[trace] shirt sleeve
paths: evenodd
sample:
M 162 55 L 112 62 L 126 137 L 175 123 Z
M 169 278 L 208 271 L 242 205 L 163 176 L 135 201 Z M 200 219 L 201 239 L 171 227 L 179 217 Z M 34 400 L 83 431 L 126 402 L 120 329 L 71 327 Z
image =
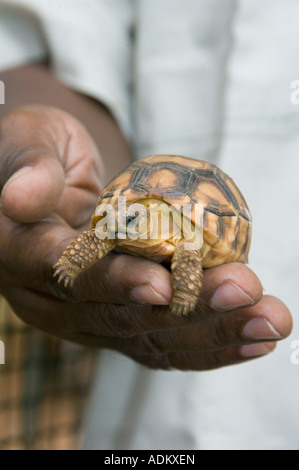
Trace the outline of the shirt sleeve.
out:
M 133 17 L 133 0 L 44 0 L 0 0 L 0 70 L 40 60 L 46 57 L 50 57 L 52 70 L 56 77 L 72 88 L 99 100 L 107 106 L 117 120 L 126 135 L 131 134 L 130 113 L 131 41 L 131 33 Z

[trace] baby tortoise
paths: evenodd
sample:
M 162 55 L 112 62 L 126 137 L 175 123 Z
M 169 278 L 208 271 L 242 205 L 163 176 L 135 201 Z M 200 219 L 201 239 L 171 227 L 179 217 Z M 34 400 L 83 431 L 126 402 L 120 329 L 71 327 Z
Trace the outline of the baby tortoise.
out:
M 72 285 L 77 276 L 110 252 L 120 250 L 130 254 L 144 257 L 157 262 L 169 262 L 172 274 L 173 293 L 170 308 L 172 313 L 179 315 L 186 315 L 195 308 L 200 293 L 203 269 L 235 261 L 247 263 L 251 237 L 251 216 L 245 200 L 233 180 L 215 165 L 187 157 L 171 155 L 153 155 L 132 163 L 112 180 L 101 193 L 91 220 L 91 229 L 82 233 L 68 246 L 54 267 L 59 282 L 63 281 L 65 286 Z

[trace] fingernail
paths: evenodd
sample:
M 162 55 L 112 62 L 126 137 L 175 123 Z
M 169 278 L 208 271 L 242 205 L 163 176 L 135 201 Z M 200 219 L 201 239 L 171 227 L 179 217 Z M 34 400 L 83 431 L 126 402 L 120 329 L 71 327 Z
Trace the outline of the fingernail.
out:
M 270 322 L 265 318 L 254 318 L 247 323 L 244 328 L 243 332 L 243 336 L 248 339 L 259 340 L 267 339 L 269 340 L 274 339 L 272 340 L 277 340 L 282 337 L 276 330 Z
M 253 344 L 245 345 L 241 347 L 240 352 L 241 356 L 249 358 L 250 357 L 254 357 L 263 356 L 269 353 L 273 350 L 273 343 L 259 343 L 257 344 Z
M 240 307 L 252 305 L 254 304 L 254 300 L 246 293 L 239 287 L 231 281 L 224 281 L 216 290 L 212 297 L 210 305 L 213 309 L 218 310 L 229 310 Z
M 6 187 L 16 180 L 17 179 L 27 173 L 33 170 L 35 168 L 31 166 L 25 166 L 13 174 L 7 181 L 4 187 Z
M 152 286 L 147 284 L 144 284 L 133 288 L 131 293 L 134 298 L 138 301 L 144 303 L 162 305 L 167 305 L 169 304 L 169 300 L 168 300 L 160 293 L 155 290 Z

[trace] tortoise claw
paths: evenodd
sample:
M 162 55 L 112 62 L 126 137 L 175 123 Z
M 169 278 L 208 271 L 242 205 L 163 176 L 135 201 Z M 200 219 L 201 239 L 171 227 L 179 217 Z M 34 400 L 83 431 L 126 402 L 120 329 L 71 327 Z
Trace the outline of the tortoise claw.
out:
M 55 277 L 59 276 L 58 277 L 57 283 L 63 283 L 64 287 L 68 287 L 68 286 L 72 287 L 74 282 L 74 278 L 71 274 L 67 272 L 64 266 L 58 261 L 53 267 L 55 269 L 54 276 Z
M 55 270 L 54 274 L 53 274 L 55 278 L 57 276 L 64 271 L 62 265 L 61 267 L 60 263 L 56 263 L 53 267 Z
M 183 304 L 174 300 L 174 301 L 171 302 L 170 307 L 171 313 L 178 316 L 187 316 L 190 312 L 194 310 L 195 306 L 194 304 L 188 304 L 190 303 Z

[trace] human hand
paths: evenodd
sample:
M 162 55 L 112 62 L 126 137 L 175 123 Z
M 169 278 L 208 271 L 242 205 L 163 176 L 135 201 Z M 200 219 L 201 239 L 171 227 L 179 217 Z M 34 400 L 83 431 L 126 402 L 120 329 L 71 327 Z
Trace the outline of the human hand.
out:
M 2 209 L 0 216 L 1 230 L 0 279 L 1 291 L 18 315 L 26 322 L 50 334 L 86 345 L 114 349 L 145 365 L 156 368 L 175 368 L 187 370 L 204 370 L 233 364 L 273 351 L 276 341 L 290 334 L 292 323 L 288 308 L 274 297 L 263 296 L 261 283 L 249 268 L 239 263 L 234 263 L 207 270 L 204 275 L 201 297 L 197 310 L 188 318 L 172 316 L 167 307 L 171 297 L 171 274 L 162 266 L 144 259 L 111 253 L 79 277 L 72 288 L 64 289 L 53 277 L 52 267 L 68 244 L 79 232 L 86 228 L 100 191 L 104 165 L 93 142 L 81 124 L 69 115 L 54 108 L 39 106 L 32 106 L 13 111 L 1 120 L 0 163 L 0 174 Z

